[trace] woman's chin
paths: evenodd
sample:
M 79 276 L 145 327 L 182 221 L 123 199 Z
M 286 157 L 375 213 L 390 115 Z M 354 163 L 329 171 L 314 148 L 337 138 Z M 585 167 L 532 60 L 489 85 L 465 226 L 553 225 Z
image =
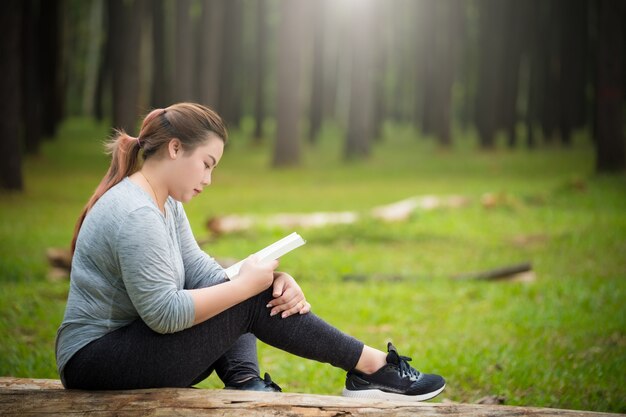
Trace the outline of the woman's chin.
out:
M 189 193 L 184 195 L 181 199 L 180 201 L 184 203 L 186 203 L 190 201 L 199 194 L 195 191 L 193 191 Z

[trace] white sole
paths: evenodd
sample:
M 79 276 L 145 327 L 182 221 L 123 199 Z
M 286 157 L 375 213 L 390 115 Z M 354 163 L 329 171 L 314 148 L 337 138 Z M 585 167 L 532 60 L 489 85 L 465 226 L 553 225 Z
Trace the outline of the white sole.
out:
M 342 395 L 346 397 L 369 399 L 380 399 L 404 401 L 414 401 L 416 402 L 425 401 L 433 398 L 442 392 L 446 386 L 444 384 L 440 389 L 426 394 L 418 395 L 408 395 L 385 392 L 377 389 L 367 390 L 348 390 L 344 388 Z

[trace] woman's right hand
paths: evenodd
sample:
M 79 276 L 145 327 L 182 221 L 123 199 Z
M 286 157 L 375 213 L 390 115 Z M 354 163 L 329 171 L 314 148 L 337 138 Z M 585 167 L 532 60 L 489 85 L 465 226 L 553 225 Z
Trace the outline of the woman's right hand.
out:
M 194 302 L 195 314 L 194 324 L 200 323 L 218 314 L 235 305 L 268 289 L 274 283 L 274 271 L 278 265 L 278 261 L 276 260 L 261 262 L 258 256 L 253 255 L 245 259 L 241 267 L 238 276 L 233 280 L 217 285 L 189 290 Z
M 278 266 L 278 260 L 265 261 L 261 261 L 257 255 L 252 255 L 245 259 L 240 269 L 237 279 L 240 280 L 245 280 L 246 283 L 252 286 L 251 289 L 255 290 L 254 294 L 257 294 L 269 288 L 273 284 L 274 278 L 274 271 Z

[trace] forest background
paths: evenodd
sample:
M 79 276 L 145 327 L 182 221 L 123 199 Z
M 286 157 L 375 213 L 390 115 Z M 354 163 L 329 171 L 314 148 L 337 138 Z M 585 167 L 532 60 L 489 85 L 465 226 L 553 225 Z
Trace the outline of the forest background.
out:
M 508 403 L 624 412 L 625 330 L 626 229 L 623 214 L 626 204 L 624 117 L 624 4 L 610 0 L 437 0 L 287 0 L 8 0 L 1 16 L 3 29 L 0 89 L 3 95 L 0 129 L 0 264 L 2 281 L 0 375 L 55 377 L 53 352 L 54 332 L 62 316 L 68 281 L 50 281 L 44 254 L 48 247 L 67 245 L 76 216 L 107 167 L 100 143 L 117 127 L 136 135 L 139 119 L 151 109 L 180 101 L 197 101 L 213 107 L 226 119 L 233 138 L 213 197 L 189 204 L 188 212 L 197 234 L 204 239 L 209 214 L 245 214 L 262 218 L 282 212 L 366 210 L 417 195 L 460 194 L 470 202 L 466 208 L 417 213 L 391 226 L 371 219 L 349 226 L 331 226 L 307 232 L 307 254 L 294 254 L 289 263 L 323 316 L 371 342 L 381 344 L 374 336 L 399 339 L 420 356 L 417 366 L 429 365 L 452 380 L 445 399 L 470 402 L 491 394 Z M 283 372 L 280 384 L 296 391 L 336 393 L 341 384 L 339 375 L 262 348 L 264 365 Z M 287 232 L 261 225 L 244 232 L 206 238 L 203 248 L 216 256 L 240 257 Z M 532 259 L 533 281 L 505 286 L 449 279 L 459 273 L 506 265 Z M 270 200 L 258 189 L 271 190 Z

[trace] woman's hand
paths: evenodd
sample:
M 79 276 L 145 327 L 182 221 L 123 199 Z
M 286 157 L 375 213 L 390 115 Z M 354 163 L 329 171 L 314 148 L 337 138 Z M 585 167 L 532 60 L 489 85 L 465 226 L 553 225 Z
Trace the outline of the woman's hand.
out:
M 280 313 L 282 318 L 295 314 L 305 314 L 311 311 L 311 305 L 307 302 L 301 289 L 293 277 L 286 273 L 282 272 L 276 272 L 274 277 L 273 292 L 274 299 L 266 307 L 271 308 L 270 315 L 273 316 Z
M 242 265 L 237 279 L 243 280 L 248 284 L 255 295 L 270 287 L 274 281 L 274 271 L 278 265 L 278 261 L 276 260 L 261 262 L 258 256 L 252 255 L 246 259 Z

